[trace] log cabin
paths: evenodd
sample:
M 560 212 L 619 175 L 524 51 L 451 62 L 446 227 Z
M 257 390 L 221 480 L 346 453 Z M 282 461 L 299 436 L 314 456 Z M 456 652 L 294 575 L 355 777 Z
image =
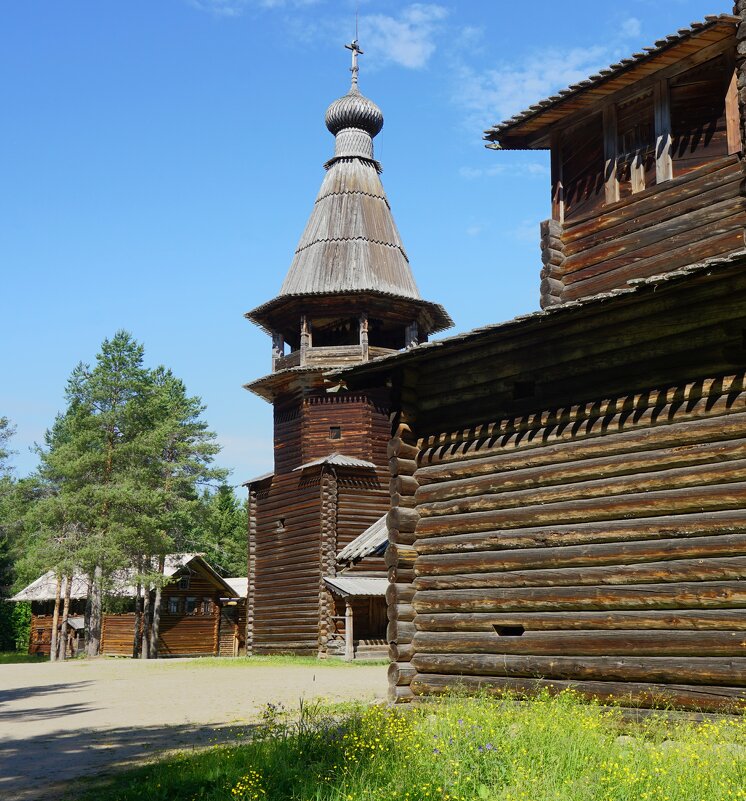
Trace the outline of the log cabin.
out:
M 166 557 L 163 574 L 171 580 L 162 589 L 158 656 L 236 656 L 246 651 L 244 641 L 247 579 L 243 577 L 223 579 L 200 554 L 173 554 Z M 109 608 L 103 616 L 101 654 L 111 656 L 133 656 L 136 618 L 134 608 L 137 591 L 131 580 L 131 573 L 126 571 L 113 577 L 106 604 Z M 14 596 L 11 601 L 31 603 L 32 611 L 29 653 L 49 656 L 52 636 L 53 614 L 58 579 L 53 571 L 48 571 Z M 84 573 L 77 573 L 72 576 L 70 599 L 68 653 L 74 656 L 83 643 L 85 627 L 85 611 L 90 581 Z M 64 598 L 67 578 L 62 578 L 61 594 Z
M 641 706 L 668 705 L 710 711 L 743 711 L 746 694 L 746 210 L 743 151 L 746 89 L 746 2 L 738 2 L 734 14 L 708 17 L 486 131 L 487 145 L 496 150 L 550 149 L 552 218 L 541 225 L 541 311 L 328 375 L 351 392 L 391 383 L 392 430 L 388 448 L 393 491 L 388 519 L 390 698 L 403 702 L 456 688 L 525 694 L 571 688 L 587 696 Z
M 374 156 L 373 139 L 384 125 L 381 109 L 359 91 L 357 58 L 362 52 L 355 41 L 346 47 L 352 51 L 352 82 L 348 93 L 328 106 L 325 125 L 335 139 L 334 155 L 325 165 L 326 174 L 279 295 L 245 315 L 272 337 L 271 373 L 245 386 L 274 406 L 274 470 L 246 483 L 249 499 L 247 650 L 253 654 L 281 653 L 360 656 L 385 647 L 385 563 L 374 553 L 338 564 L 337 556 L 376 523 L 380 534 L 389 503 L 388 459 L 389 401 L 386 383 L 357 392 L 329 391 L 323 375 L 327 370 L 366 361 L 412 347 L 452 324 L 443 306 L 421 299 L 379 175 L 382 168 Z M 345 570 L 357 576 L 336 582 L 337 574 Z

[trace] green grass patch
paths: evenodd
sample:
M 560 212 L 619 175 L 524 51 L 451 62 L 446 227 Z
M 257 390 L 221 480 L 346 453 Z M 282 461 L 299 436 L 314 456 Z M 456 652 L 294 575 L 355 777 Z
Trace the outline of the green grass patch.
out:
M 35 655 L 12 651 L 0 652 L 0 664 L 31 663 L 40 663 L 45 661 L 49 658 L 39 655 Z
M 122 773 L 74 798 L 95 801 L 410 801 L 740 801 L 746 798 L 746 719 L 717 717 L 702 723 L 675 722 L 661 712 L 635 724 L 624 724 L 621 711 L 582 702 L 570 692 L 522 703 L 507 699 L 449 697 L 415 709 L 382 707 L 305 707 L 291 720 L 271 706 L 249 741 L 172 756 L 136 770 Z
M 160 664 L 184 665 L 190 668 L 199 667 L 237 667 L 296 666 L 320 668 L 353 668 L 389 664 L 389 659 L 373 660 L 356 660 L 349 662 L 339 659 L 319 659 L 313 656 L 300 656 L 289 654 L 279 654 L 275 655 L 259 655 L 248 657 L 205 657 L 192 660 L 178 661 L 173 663 L 164 661 Z

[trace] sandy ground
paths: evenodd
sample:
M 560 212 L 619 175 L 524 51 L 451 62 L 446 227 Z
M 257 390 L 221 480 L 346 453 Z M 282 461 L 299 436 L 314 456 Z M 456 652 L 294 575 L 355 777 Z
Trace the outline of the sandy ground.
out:
M 300 698 L 340 700 L 384 698 L 386 690 L 386 666 L 257 666 L 228 659 L 221 665 L 209 665 L 196 660 L 166 660 L 150 662 L 104 659 L 84 662 L 0 665 L 0 798 L 4 801 L 28 801 L 48 796 L 52 785 L 61 781 L 74 783 L 76 777 L 97 775 L 163 750 L 191 748 L 230 739 L 257 719 L 259 711 L 270 701 L 296 709 Z

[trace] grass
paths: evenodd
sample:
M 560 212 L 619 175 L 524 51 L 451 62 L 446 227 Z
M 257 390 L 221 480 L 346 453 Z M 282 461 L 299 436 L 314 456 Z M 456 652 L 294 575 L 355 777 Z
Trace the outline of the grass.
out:
M 372 707 L 306 707 L 292 720 L 275 707 L 267 707 L 262 723 L 248 741 L 174 756 L 119 775 L 85 793 L 77 791 L 74 798 L 86 801 L 378 801 L 626 801 L 738 801 L 746 799 L 746 719 L 738 717 L 715 718 L 700 723 L 673 721 L 660 712 L 641 723 L 625 724 L 621 711 L 583 702 L 569 692 L 520 704 L 511 699 L 449 697 L 415 709 Z
M 17 652 L 0 652 L 0 664 L 31 663 L 40 663 L 47 660 L 48 658 L 41 655 L 32 655 L 27 653 Z

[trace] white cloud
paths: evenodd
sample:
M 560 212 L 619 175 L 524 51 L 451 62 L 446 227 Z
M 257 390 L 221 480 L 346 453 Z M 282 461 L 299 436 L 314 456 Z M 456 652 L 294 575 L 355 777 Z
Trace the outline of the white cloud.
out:
M 280 8 L 290 6 L 294 7 L 312 5 L 321 0 L 189 0 L 190 5 L 198 9 L 220 17 L 237 17 L 242 15 L 249 7 L 269 9 Z
M 382 14 L 363 15 L 360 19 L 360 39 L 365 51 L 370 55 L 371 66 L 383 66 L 391 63 L 411 69 L 419 69 L 425 66 L 436 49 L 436 38 L 442 24 L 448 14 L 448 10 L 441 5 L 416 3 L 406 7 L 396 17 Z
M 641 32 L 641 24 L 640 20 L 634 17 L 630 17 L 623 21 L 620 27 L 620 31 L 623 36 L 629 38 L 636 38 L 640 36 Z
M 483 226 L 476 224 L 468 226 L 465 232 L 467 236 L 471 237 L 475 237 L 479 235 L 483 231 Z
M 581 80 L 608 64 L 613 54 L 605 47 L 598 46 L 587 48 L 575 48 L 567 51 L 549 49 L 529 55 L 521 62 L 504 63 L 480 73 L 465 64 L 458 66 L 457 92 L 454 96 L 454 101 L 466 109 L 470 116 L 469 124 L 475 124 L 484 127 L 511 116 L 561 88 Z
M 459 168 L 459 175 L 468 180 L 475 180 L 480 178 L 504 175 L 511 177 L 544 177 L 549 175 L 549 168 L 544 164 L 537 162 L 526 162 L 510 163 L 504 162 L 497 164 L 493 164 L 488 167 L 480 168 L 466 166 Z

